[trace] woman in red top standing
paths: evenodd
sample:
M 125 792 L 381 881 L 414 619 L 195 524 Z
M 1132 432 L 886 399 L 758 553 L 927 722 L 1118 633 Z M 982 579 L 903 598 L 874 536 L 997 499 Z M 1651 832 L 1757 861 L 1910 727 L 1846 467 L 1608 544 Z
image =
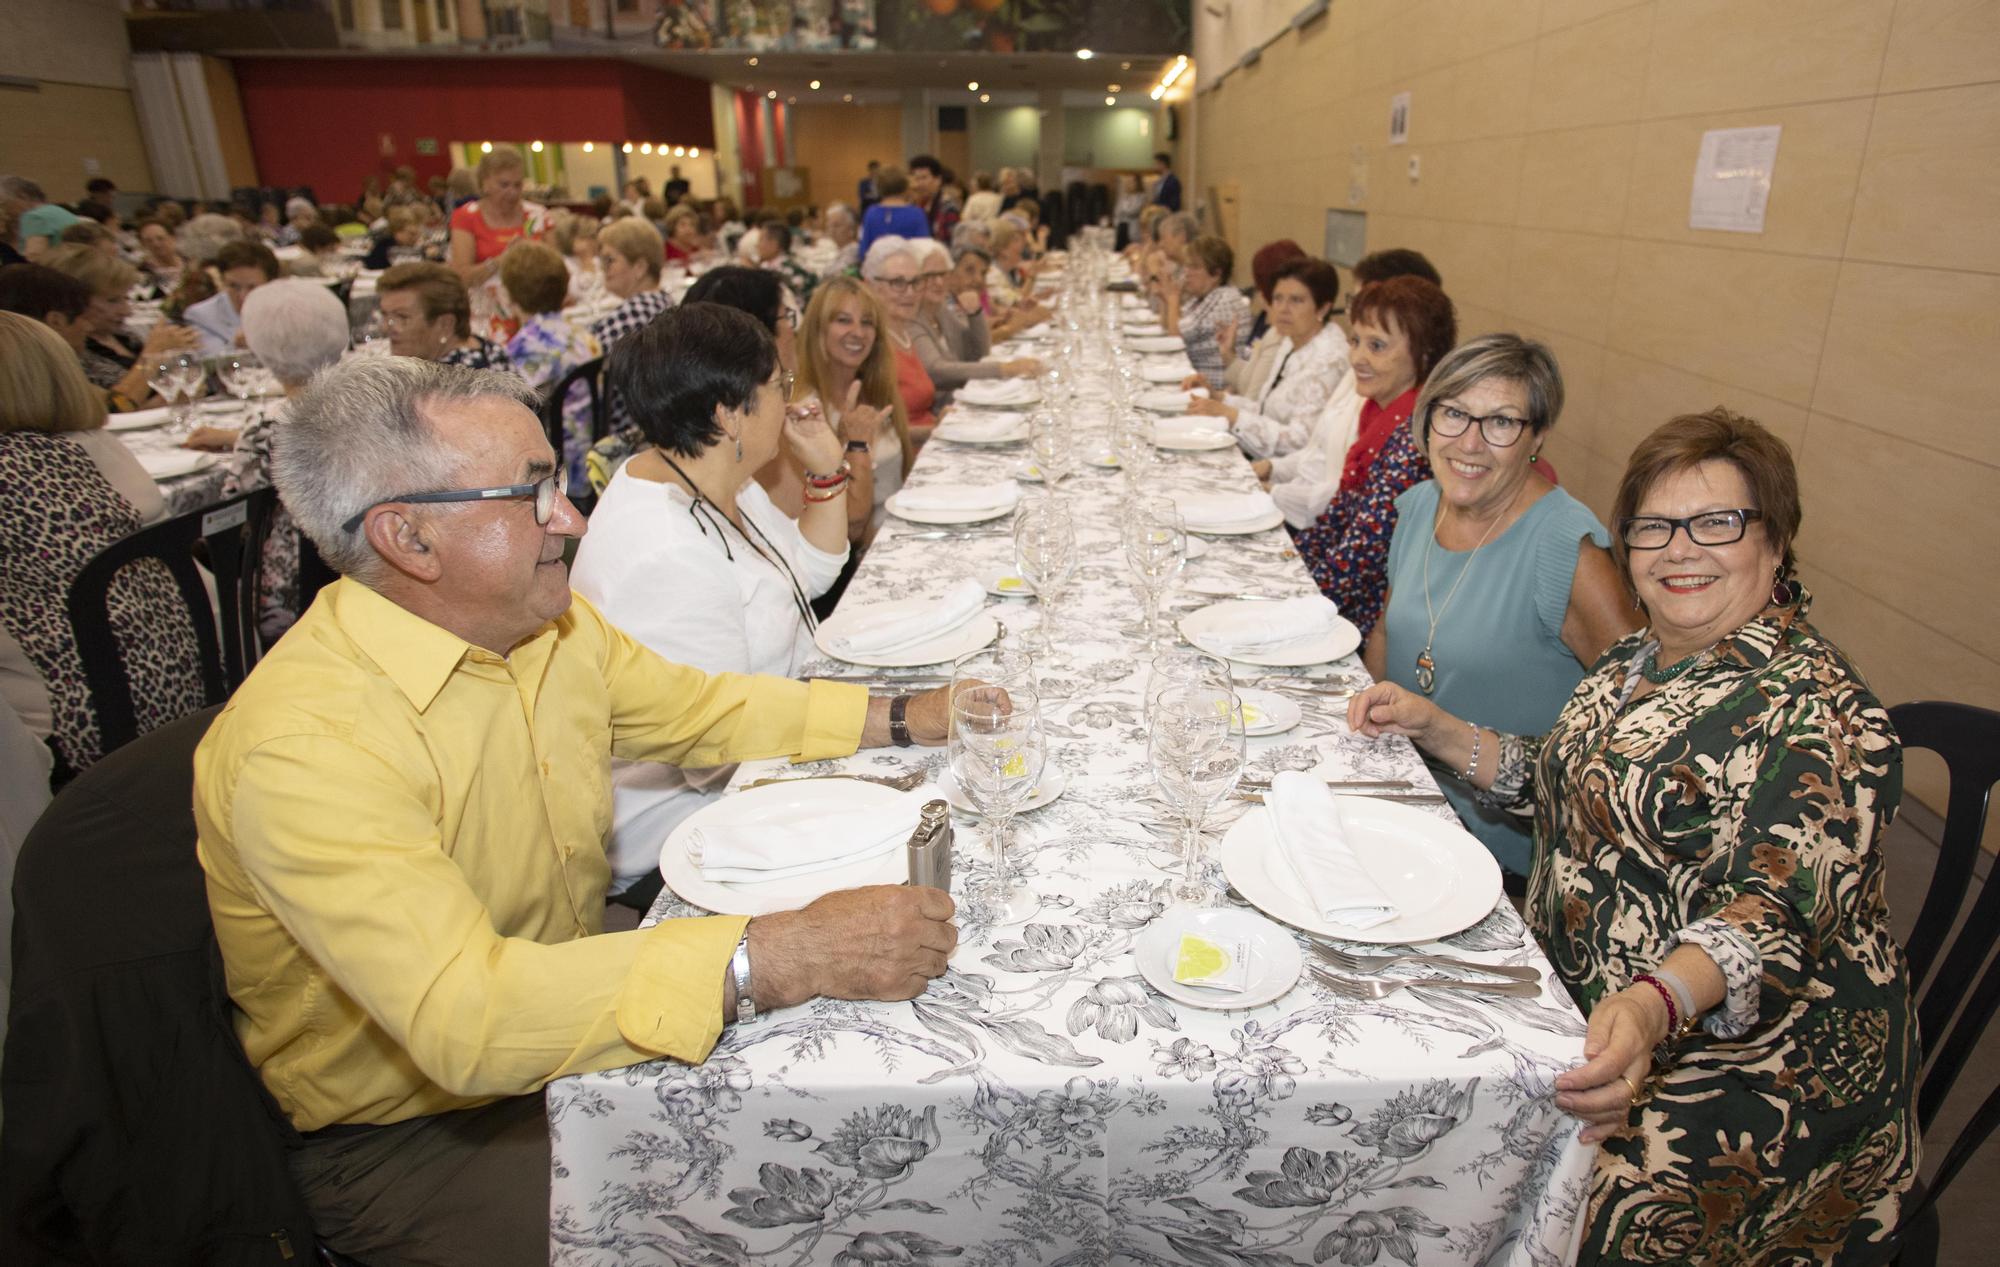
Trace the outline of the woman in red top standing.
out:
M 885 331 L 894 356 L 898 391 L 905 406 L 911 440 L 919 446 L 935 426 L 935 385 L 914 346 L 913 328 L 921 302 L 920 264 L 909 239 L 885 235 L 872 244 L 862 266 L 863 277 L 885 307 L 888 319 Z
M 1433 367 L 1456 343 L 1455 311 L 1450 300 L 1437 286 L 1422 278 L 1404 275 L 1362 288 L 1349 303 L 1351 362 L 1362 404 L 1357 437 L 1346 456 L 1338 492 L 1316 522 L 1296 535 L 1299 552 L 1320 588 L 1366 637 L 1381 615 L 1385 596 L 1387 553 L 1396 522 L 1395 498 L 1409 487 L 1432 477 L 1428 461 L 1414 440 L 1408 423 L 1420 389 Z
M 540 239 L 550 226 L 546 208 L 524 199 L 525 163 L 518 150 L 503 148 L 486 153 L 475 170 L 481 196 L 458 207 L 451 215 L 449 266 L 461 277 L 471 295 L 473 333 L 503 345 L 520 326 L 507 306 L 498 275 L 501 254 L 517 239 Z

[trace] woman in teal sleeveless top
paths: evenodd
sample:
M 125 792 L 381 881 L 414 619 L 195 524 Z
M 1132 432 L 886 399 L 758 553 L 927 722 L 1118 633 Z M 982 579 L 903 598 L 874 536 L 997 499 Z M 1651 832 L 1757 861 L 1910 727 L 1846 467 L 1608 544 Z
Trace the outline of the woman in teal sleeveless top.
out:
M 1363 654 L 1373 675 L 1427 695 L 1447 712 L 1510 733 L 1544 733 L 1603 649 L 1639 624 L 1609 551 L 1610 537 L 1593 513 L 1536 471 L 1542 445 L 1560 413 L 1563 391 L 1559 369 L 1548 348 L 1510 333 L 1474 338 L 1444 358 L 1428 380 L 1411 418 L 1432 467 L 1434 480 L 1414 486 L 1397 498 L 1398 520 L 1388 557 L 1389 603 Z M 1438 770 L 1438 782 L 1464 824 L 1491 850 L 1507 872 L 1525 877 L 1531 861 L 1531 822 L 1478 804 L 1457 771 Z

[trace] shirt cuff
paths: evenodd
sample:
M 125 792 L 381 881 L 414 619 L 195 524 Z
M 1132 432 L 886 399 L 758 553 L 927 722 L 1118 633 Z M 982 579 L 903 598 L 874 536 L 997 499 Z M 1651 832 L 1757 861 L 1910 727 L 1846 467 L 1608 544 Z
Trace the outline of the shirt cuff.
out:
M 869 696 L 867 687 L 846 683 L 837 683 L 814 679 L 807 682 L 808 691 L 803 728 L 797 762 L 807 762 L 848 756 L 858 750 L 867 715 Z
M 1690 944 L 1700 947 L 1718 967 L 1725 979 L 1725 997 L 1722 1005 L 1704 1017 L 1703 1026 L 1714 1038 L 1733 1041 L 1749 1032 L 1758 1019 L 1762 975 L 1761 954 L 1754 941 L 1740 929 L 1719 916 L 1697 921 L 1675 934 L 1675 944 Z
M 748 923 L 746 917 L 720 916 L 666 920 L 636 934 L 645 940 L 628 973 L 616 1003 L 616 1020 L 621 1035 L 632 1047 L 690 1063 L 703 1061 L 722 1032 L 723 976 Z

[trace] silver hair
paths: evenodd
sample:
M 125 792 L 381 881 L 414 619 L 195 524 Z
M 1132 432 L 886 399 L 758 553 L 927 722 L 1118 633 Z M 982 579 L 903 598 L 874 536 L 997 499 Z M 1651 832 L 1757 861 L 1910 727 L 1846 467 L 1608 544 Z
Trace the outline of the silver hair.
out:
M 951 253 L 943 243 L 931 238 L 908 239 L 909 247 L 920 270 L 929 256 L 935 255 L 940 257 L 949 265 L 952 261 Z
M 917 255 L 912 240 L 896 235 L 885 235 L 874 239 L 861 266 L 861 274 L 864 280 L 876 280 L 880 278 L 888 261 L 898 256 L 904 256 L 910 259 L 913 267 L 921 267 L 921 262 Z
M 286 219 L 301 214 L 318 215 L 318 209 L 312 201 L 301 196 L 295 196 L 286 201 L 284 208 Z
M 1432 371 L 1419 394 L 1411 418 L 1420 445 L 1427 445 L 1432 407 L 1439 400 L 1455 396 L 1490 378 L 1521 383 L 1527 396 L 1527 422 L 1532 432 L 1540 433 L 1554 426 L 1564 405 L 1565 392 L 1558 363 L 1552 352 L 1544 344 L 1502 331 L 1473 338 L 1446 354 Z
M 1170 229 L 1175 230 L 1190 242 L 1200 234 L 1199 222 L 1192 213 L 1183 211 L 1171 213 L 1161 219 L 1155 230 L 1155 238 Z
M 241 315 L 242 330 L 251 350 L 259 357 L 283 386 L 302 386 L 319 370 L 340 360 L 349 344 L 348 312 L 337 296 L 321 282 L 292 278 L 273 281 L 254 290 L 245 301 Z
M 953 233 L 952 248 L 956 250 L 969 246 L 983 247 L 990 242 L 992 234 L 992 225 L 990 221 L 974 220 L 961 220 L 954 228 Z
M 448 366 L 418 358 L 368 356 L 337 363 L 320 372 L 291 404 L 288 419 L 274 434 L 273 479 L 283 504 L 326 562 L 338 572 L 371 584 L 383 567 L 360 528 L 349 532 L 343 524 L 365 508 L 410 492 L 450 489 L 458 480 L 464 456 L 441 443 L 427 415 L 441 403 L 497 397 L 535 408 L 535 390 L 513 373 Z
M 180 251 L 185 259 L 201 264 L 211 263 L 224 244 L 244 238 L 244 228 L 230 216 L 211 213 L 205 213 L 188 220 L 178 231 L 177 238 Z
M 849 221 L 858 222 L 858 218 L 854 210 L 843 203 L 836 202 L 829 205 L 823 213 L 823 220 L 830 220 L 837 215 Z

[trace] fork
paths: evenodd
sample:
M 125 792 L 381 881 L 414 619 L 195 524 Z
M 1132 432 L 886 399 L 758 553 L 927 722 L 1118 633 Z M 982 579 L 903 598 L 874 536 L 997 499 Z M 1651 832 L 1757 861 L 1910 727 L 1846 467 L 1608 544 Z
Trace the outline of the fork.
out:
M 1402 990 L 1414 987 L 1462 990 L 1515 997 L 1537 997 L 1541 992 L 1541 984 L 1515 981 L 1499 982 L 1481 982 L 1447 979 L 1428 979 L 1368 980 L 1340 977 L 1311 966 L 1312 975 L 1336 994 L 1350 999 L 1369 1000 L 1381 999 Z
M 1397 965 L 1414 964 L 1447 970 L 1472 971 L 1491 974 L 1517 981 L 1539 983 L 1542 977 L 1535 968 L 1524 966 L 1492 965 L 1445 957 L 1416 954 L 1369 956 L 1353 954 L 1314 940 L 1311 947 L 1315 955 L 1337 969 L 1355 973 L 1376 973 Z
M 844 773 L 798 776 L 782 776 L 761 778 L 742 785 L 738 791 L 784 783 L 833 779 L 843 779 L 867 782 L 905 792 L 913 790 L 925 782 L 929 773 L 919 768 L 894 777 Z

